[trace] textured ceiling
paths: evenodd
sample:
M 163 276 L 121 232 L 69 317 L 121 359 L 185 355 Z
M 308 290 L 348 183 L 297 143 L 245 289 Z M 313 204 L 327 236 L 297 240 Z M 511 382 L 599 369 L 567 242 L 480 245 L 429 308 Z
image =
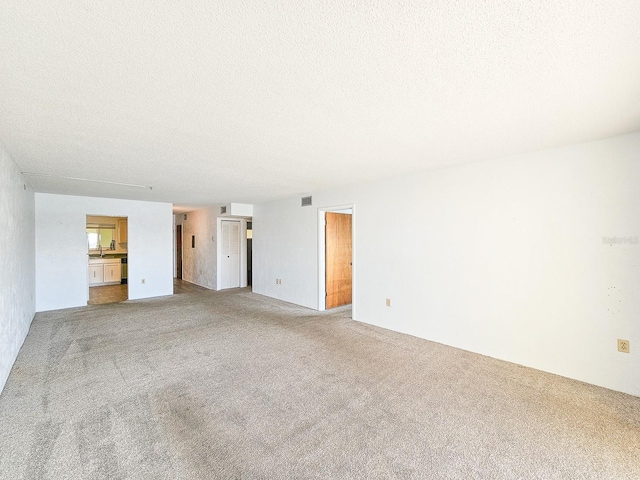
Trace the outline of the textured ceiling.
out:
M 165 201 L 182 208 L 230 202 L 254 203 L 330 187 L 600 138 L 640 130 L 640 1 L 364 1 L 141 1 L 77 1 L 3 0 L 0 9 L 0 138 L 22 171 L 152 186 L 153 190 L 45 177 L 29 177 L 35 191 Z

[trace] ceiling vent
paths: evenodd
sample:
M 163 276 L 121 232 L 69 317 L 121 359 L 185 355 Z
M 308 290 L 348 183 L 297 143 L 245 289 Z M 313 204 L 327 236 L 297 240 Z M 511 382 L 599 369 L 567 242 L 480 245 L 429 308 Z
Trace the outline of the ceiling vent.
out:
M 220 214 L 223 215 L 227 213 L 227 206 L 221 206 L 220 209 Z
M 302 197 L 301 202 L 301 206 L 311 206 L 312 204 L 312 197 L 310 196 L 306 196 L 308 197 Z

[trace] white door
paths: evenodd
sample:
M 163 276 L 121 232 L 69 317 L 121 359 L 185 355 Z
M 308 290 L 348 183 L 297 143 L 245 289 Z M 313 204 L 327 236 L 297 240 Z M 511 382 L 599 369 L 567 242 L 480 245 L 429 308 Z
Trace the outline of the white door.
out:
M 240 286 L 240 222 L 238 221 L 222 220 L 222 238 L 221 273 L 221 289 L 232 288 L 236 288 Z

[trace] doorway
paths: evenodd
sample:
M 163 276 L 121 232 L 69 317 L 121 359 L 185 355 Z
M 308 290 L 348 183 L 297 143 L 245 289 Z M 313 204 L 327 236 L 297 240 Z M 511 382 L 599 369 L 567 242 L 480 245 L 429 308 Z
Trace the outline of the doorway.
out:
M 252 222 L 247 220 L 247 280 L 247 286 L 252 286 Z
M 182 253 L 182 225 L 177 225 L 176 228 L 176 279 L 182 279 L 182 270 L 183 264 Z
M 318 304 L 319 310 L 329 309 L 344 305 L 353 304 L 354 290 L 355 281 L 353 268 L 355 256 L 353 245 L 354 235 L 354 210 L 353 205 L 323 208 L 319 209 L 319 250 L 318 254 L 319 260 L 319 300 Z M 354 309 L 351 316 L 355 316 Z
M 128 218 L 99 215 L 86 215 L 88 290 L 87 303 L 92 305 L 121 302 L 128 299 Z

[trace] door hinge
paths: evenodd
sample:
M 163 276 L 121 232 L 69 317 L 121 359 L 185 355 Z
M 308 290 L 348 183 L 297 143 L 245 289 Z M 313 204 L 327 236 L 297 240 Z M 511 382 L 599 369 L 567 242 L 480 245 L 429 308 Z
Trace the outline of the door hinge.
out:
M 325 292 L 325 298 L 329 297 L 328 296 L 327 292 Z

